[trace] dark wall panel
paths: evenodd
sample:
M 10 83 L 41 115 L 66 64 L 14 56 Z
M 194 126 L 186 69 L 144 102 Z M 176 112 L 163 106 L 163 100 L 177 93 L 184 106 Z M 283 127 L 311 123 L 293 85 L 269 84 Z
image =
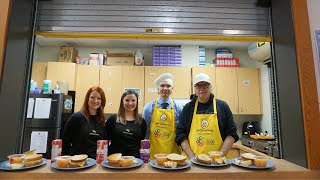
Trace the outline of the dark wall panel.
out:
M 274 56 L 274 64 L 278 97 L 280 134 L 281 140 L 281 145 L 283 158 L 296 164 L 306 167 L 306 153 L 304 133 L 303 123 L 302 108 L 301 104 L 298 71 L 295 42 L 290 0 L 282 0 L 280 1 L 272 1 L 272 20 L 273 34 Z
M 7 46 L 5 53 L 4 67 L 1 81 L 0 98 L 0 130 L 1 134 L 0 139 L 1 148 L 0 155 L 0 160 L 6 160 L 8 154 L 16 153 L 20 151 L 21 140 L 23 125 L 23 121 L 25 113 L 26 103 L 31 67 L 31 60 L 33 44 L 33 26 L 35 2 L 37 0 L 12 0 L 12 4 L 7 40 Z

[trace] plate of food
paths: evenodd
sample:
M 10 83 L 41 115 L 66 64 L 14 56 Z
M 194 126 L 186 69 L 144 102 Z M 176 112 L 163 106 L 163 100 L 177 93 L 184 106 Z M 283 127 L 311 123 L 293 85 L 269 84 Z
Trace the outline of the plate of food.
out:
M 188 157 L 177 154 L 174 153 L 170 154 L 156 154 L 154 155 L 156 159 L 155 160 L 151 160 L 149 164 L 153 167 L 158 169 L 165 170 L 177 170 L 186 169 L 190 167 L 192 165 L 190 161 L 186 160 L 187 158 Z
M 8 156 L 8 161 L 1 162 L 0 165 L 0 170 L 11 171 L 15 171 L 31 169 L 47 164 L 47 160 L 44 158 L 42 158 L 42 154 L 36 154 L 34 150 L 33 153 L 27 154 L 13 154 Z
M 122 156 L 122 154 L 120 153 L 114 153 L 116 154 L 109 155 L 107 158 L 107 160 L 105 160 L 100 164 L 104 167 L 111 169 L 129 169 L 139 167 L 144 163 L 141 159 L 137 158 L 136 158 L 133 156 Z
M 272 161 L 263 156 L 256 156 L 250 153 L 245 153 L 240 156 L 242 157 L 234 158 L 232 161 L 233 164 L 240 167 L 252 169 L 270 169 L 274 167 L 275 165 L 276 164 Z
M 72 170 L 76 170 L 88 168 L 93 166 L 96 164 L 96 160 L 91 158 L 88 158 L 88 155 L 84 154 L 79 154 L 81 155 L 67 156 L 60 156 L 55 159 L 55 162 L 51 163 L 51 167 L 58 170 L 67 170 L 65 171 Z
M 212 159 L 212 158 L 205 154 L 199 154 L 199 155 L 190 159 L 190 161 L 194 164 L 202 166 L 211 167 L 222 167 L 230 165 L 232 162 L 232 160 L 229 160 L 224 157 L 220 157 Z

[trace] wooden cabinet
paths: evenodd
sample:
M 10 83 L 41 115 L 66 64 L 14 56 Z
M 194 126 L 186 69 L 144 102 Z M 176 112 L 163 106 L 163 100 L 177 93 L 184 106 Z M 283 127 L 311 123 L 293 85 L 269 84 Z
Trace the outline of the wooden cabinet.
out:
M 106 105 L 104 109 L 105 114 L 106 113 L 118 113 L 118 111 L 120 103 L 120 99 L 123 92 L 122 85 L 121 80 L 122 82 L 122 66 L 100 66 L 100 84 L 99 86 L 104 90 L 106 97 Z
M 172 74 L 173 78 L 173 91 L 171 97 L 174 98 L 189 98 L 191 94 L 191 67 L 181 67 L 167 66 L 167 72 Z
M 100 67 L 99 66 L 81 65 L 77 65 L 77 69 L 76 88 L 75 106 L 75 110 L 74 111 L 76 112 L 80 110 L 83 104 L 85 97 L 86 93 L 90 87 L 99 85 L 99 71 Z
M 43 81 L 46 80 L 47 76 L 47 74 L 48 62 L 33 62 L 32 71 L 31 79 L 35 81 L 36 83 L 37 81 L 37 86 L 42 89 L 43 87 Z
M 152 83 L 154 82 L 156 78 L 158 78 L 161 74 L 166 73 L 167 67 L 165 66 L 145 66 L 145 77 L 144 75 L 145 81 L 145 104 L 146 104 L 157 98 L 158 98 L 158 92 L 157 87 Z
M 121 86 L 121 94 L 126 90 L 132 89 L 133 90 L 140 92 L 139 95 L 138 113 L 142 113 L 143 108 L 144 104 L 144 66 L 123 66 Z M 119 100 L 120 102 L 120 97 Z
M 237 81 L 238 85 L 239 103 L 239 114 L 261 114 L 261 103 L 260 82 L 260 76 L 259 69 L 253 68 L 237 68 L 238 79 Z
M 237 69 L 235 68 L 216 68 L 216 96 L 217 98 L 225 101 L 229 106 L 233 114 L 239 114 L 238 97 Z
M 213 94 L 216 94 L 216 72 L 215 67 L 205 67 L 195 66 L 193 67 L 192 68 L 192 91 L 193 95 L 195 92 L 194 93 L 193 83 L 194 79 L 197 74 L 202 73 L 206 74 L 210 76 L 212 86 L 212 90 Z
M 63 81 L 68 83 L 68 90 L 74 91 L 76 89 L 75 85 L 77 64 L 73 63 L 54 62 L 48 62 L 47 75 L 47 79 L 52 81 L 52 89 L 54 89 L 56 85 L 57 81 Z

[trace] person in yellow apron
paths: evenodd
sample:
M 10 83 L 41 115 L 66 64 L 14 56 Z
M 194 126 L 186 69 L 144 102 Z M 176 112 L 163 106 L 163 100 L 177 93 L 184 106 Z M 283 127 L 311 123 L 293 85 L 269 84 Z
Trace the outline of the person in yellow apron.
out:
M 207 74 L 200 73 L 195 76 L 194 85 L 195 95 L 192 96 L 191 101 L 185 105 L 180 116 L 180 120 L 177 129 L 176 141 L 178 145 L 182 145 L 183 153 L 187 155 L 189 159 L 203 153 L 208 155 L 208 151 L 218 151 L 222 152 L 222 155 L 230 158 L 228 152 L 231 148 L 234 142 L 236 142 L 239 138 L 237 134 L 236 124 L 233 119 L 232 113 L 226 102 L 215 98 L 211 91 L 212 91 L 210 78 Z
M 181 148 L 177 145 L 175 141 L 176 135 L 176 126 L 178 122 L 180 114 L 182 110 L 182 106 L 174 102 L 170 97 L 173 88 L 173 84 L 172 75 L 168 73 L 164 73 L 157 78 L 154 82 L 154 84 L 157 88 L 159 96 L 157 99 L 145 105 L 143 110 L 142 117 L 146 120 L 147 126 L 147 137 L 150 141 L 150 159 L 153 160 L 154 158 L 154 154 L 160 154 L 181 153 Z

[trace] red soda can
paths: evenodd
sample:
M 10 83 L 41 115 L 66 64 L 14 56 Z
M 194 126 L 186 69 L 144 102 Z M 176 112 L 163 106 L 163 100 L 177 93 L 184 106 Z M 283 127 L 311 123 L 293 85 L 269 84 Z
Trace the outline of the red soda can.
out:
M 62 139 L 56 139 L 52 141 L 52 145 L 51 156 L 51 161 L 54 162 L 56 158 L 57 157 L 62 155 Z
M 98 163 L 101 163 L 104 159 L 104 158 L 108 156 L 108 140 L 98 140 L 97 143 L 96 159 L 97 164 Z

